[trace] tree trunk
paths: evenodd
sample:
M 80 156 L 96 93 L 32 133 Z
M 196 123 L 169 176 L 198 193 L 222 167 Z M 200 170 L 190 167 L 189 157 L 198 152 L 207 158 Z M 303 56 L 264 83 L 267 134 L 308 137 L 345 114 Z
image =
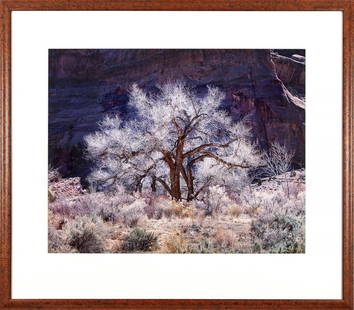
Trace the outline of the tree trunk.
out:
M 180 171 L 179 171 L 175 168 L 170 170 L 170 174 L 171 190 L 171 197 L 177 201 L 181 200 L 180 180 Z
M 156 190 L 156 178 L 154 178 L 156 177 L 152 178 L 151 188 L 152 192 L 154 192 L 155 194 Z
M 182 198 L 181 196 L 180 179 L 181 172 L 183 168 L 183 151 L 184 141 L 185 140 L 180 137 L 178 140 L 176 150 L 175 162 L 173 166 L 170 170 L 171 190 L 173 198 L 178 201 Z
M 177 141 L 176 150 L 175 156 L 171 153 L 162 149 L 161 153 L 163 154 L 165 162 L 168 164 L 170 171 L 170 186 L 171 190 L 170 193 L 171 197 L 177 201 L 182 199 L 181 193 L 180 182 L 180 177 L 183 167 L 183 153 L 184 141 L 185 137 L 183 135 L 177 124 L 177 127 L 179 132 L 179 136 Z
M 187 196 L 187 201 L 191 201 L 194 197 L 194 189 L 193 178 L 192 171 L 191 167 L 188 167 L 186 175 L 187 176 L 186 181 L 188 191 Z

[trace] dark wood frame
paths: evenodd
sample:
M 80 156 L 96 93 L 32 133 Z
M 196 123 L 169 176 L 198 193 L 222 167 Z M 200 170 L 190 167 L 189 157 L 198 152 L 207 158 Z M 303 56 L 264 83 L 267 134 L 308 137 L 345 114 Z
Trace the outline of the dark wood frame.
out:
M 353 309 L 353 175 L 353 103 L 351 99 L 352 74 L 351 59 L 352 54 L 351 41 L 353 36 L 352 29 L 353 22 L 351 6 L 353 2 L 349 0 L 234 0 L 118 0 L 0 0 L 1 23 L 0 40 L 1 45 L 0 58 L 0 86 L 1 102 L 0 109 L 1 113 L 0 134 L 0 169 L 1 173 L 0 190 L 0 309 L 7 309 L 276 309 Z M 342 11 L 343 15 L 343 253 L 343 299 L 339 300 L 151 300 L 24 300 L 11 299 L 11 12 L 17 10 L 170 10 L 199 10 L 280 11 Z

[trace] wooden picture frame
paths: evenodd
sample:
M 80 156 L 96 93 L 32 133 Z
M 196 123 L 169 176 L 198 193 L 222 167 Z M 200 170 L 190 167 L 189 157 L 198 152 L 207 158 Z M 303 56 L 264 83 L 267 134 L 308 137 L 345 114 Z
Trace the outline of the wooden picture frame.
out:
M 237 0 L 201 1 L 197 0 L 185 1 L 156 1 L 92 0 L 33 0 L 29 1 L 13 0 L 0 0 L 1 20 L 0 40 L 1 44 L 0 62 L 1 82 L 1 120 L 0 133 L 1 141 L 0 162 L 1 166 L 0 193 L 0 247 L 1 251 L 0 270 L 0 309 L 175 309 L 326 309 L 353 309 L 353 118 L 352 85 L 352 55 L 353 51 L 351 46 L 353 18 L 351 5 L 353 1 L 345 0 L 330 1 L 326 0 L 296 0 L 292 1 L 270 0 Z M 52 300 L 17 300 L 11 298 L 11 11 L 31 11 L 33 10 L 162 10 L 226 11 L 341 11 L 343 15 L 343 197 L 343 210 L 342 285 L 343 299 L 339 300 L 203 300 L 199 299 L 189 300 L 135 300 L 131 299 L 117 300 L 86 300 L 82 299 L 68 300 L 64 299 Z

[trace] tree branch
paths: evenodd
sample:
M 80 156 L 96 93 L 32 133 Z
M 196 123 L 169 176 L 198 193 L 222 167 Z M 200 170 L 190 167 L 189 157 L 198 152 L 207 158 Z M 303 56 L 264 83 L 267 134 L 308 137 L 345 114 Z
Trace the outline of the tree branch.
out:
M 165 188 L 168 193 L 172 196 L 172 193 L 170 188 L 164 180 L 159 177 L 156 177 L 156 181 L 157 181 Z
M 211 178 L 210 178 L 205 182 L 207 183 L 204 183 L 194 195 L 193 198 L 197 198 L 197 197 L 203 189 L 205 189 L 210 183 Z
M 160 150 L 160 151 L 163 155 L 164 156 L 163 158 L 170 168 L 174 168 L 175 164 L 173 160 L 172 156 L 170 152 L 164 150 Z
M 184 131 L 184 137 L 187 137 L 190 132 L 194 129 L 194 127 L 198 125 L 199 121 L 198 119 L 203 116 L 207 116 L 206 114 L 202 113 L 203 114 L 199 114 L 193 117 L 189 123 L 186 127 Z M 195 122 L 194 124 L 192 123 Z
M 180 126 L 178 124 L 175 118 L 173 118 L 172 122 L 175 126 L 177 130 L 178 136 L 181 137 L 182 135 L 182 130 Z
M 229 167 L 230 168 L 242 168 L 246 169 L 247 168 L 251 168 L 252 166 L 237 164 L 235 164 L 227 162 L 218 156 L 212 153 L 208 152 L 203 152 L 201 153 L 207 157 L 212 158 L 221 163 Z
M 212 147 L 224 148 L 229 146 L 234 142 L 240 139 L 238 138 L 233 139 L 226 144 L 214 143 L 210 143 L 202 145 L 199 146 L 194 149 L 189 151 L 184 154 L 183 153 L 183 158 L 187 158 L 192 156 L 203 151 L 207 148 Z

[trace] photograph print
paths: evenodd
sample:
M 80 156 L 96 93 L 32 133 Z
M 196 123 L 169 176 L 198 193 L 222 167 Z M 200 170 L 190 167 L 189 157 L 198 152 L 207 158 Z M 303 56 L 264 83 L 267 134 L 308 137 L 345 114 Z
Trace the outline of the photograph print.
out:
M 297 49 L 49 49 L 48 175 L 48 253 L 171 253 L 180 254 L 305 253 L 305 50 Z

